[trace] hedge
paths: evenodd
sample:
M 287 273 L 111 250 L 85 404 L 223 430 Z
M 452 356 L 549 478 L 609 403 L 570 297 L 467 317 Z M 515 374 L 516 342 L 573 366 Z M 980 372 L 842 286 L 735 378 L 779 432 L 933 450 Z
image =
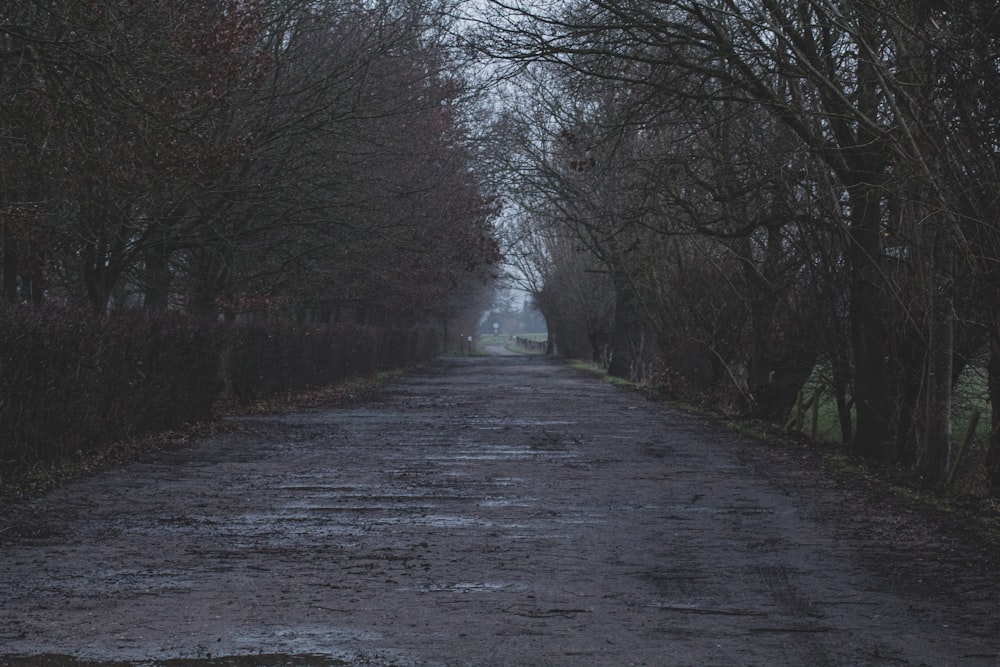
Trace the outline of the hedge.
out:
M 299 327 L 282 324 L 235 325 L 229 332 L 230 339 L 224 358 L 225 375 L 227 387 L 242 405 L 294 391 L 331 384 L 350 378 L 370 376 L 380 371 L 410 366 L 434 358 L 440 351 L 440 342 L 436 330 L 421 328 L 405 331 L 345 325 Z
M 218 397 L 227 390 L 242 404 L 429 360 L 438 354 L 440 343 L 434 330 L 396 331 L 364 327 L 341 326 L 301 328 L 280 324 L 228 324 L 200 320 L 169 312 L 127 311 L 107 317 L 95 317 L 73 311 L 0 306 L 0 483 L 19 470 L 101 449 L 114 442 L 211 419 Z

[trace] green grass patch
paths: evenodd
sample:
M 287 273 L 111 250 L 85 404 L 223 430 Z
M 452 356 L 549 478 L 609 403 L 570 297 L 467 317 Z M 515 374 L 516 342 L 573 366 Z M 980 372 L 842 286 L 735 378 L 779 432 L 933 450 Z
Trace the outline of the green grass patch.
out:
M 949 484 L 950 493 L 969 493 L 980 495 L 985 493 L 985 464 L 990 434 L 990 418 L 991 408 L 988 397 L 986 369 L 971 365 L 964 369 L 954 389 L 952 411 L 952 454 L 953 478 Z M 801 391 L 802 409 L 796 406 L 792 414 L 792 429 L 823 443 L 839 446 L 843 439 L 828 365 L 819 363 Z M 809 404 L 818 391 L 820 399 L 817 408 Z M 975 433 L 969 433 L 969 427 L 976 420 Z
M 567 364 L 569 368 L 580 371 L 603 377 L 606 375 L 606 371 L 599 365 L 595 363 L 578 360 L 570 360 Z
M 505 345 L 511 342 L 512 338 L 509 334 L 480 334 L 478 341 L 478 345 L 480 348 L 487 345 Z
M 608 374 L 606 370 L 599 364 L 592 362 L 587 362 L 580 360 L 572 360 L 567 363 L 569 368 L 597 376 L 609 383 L 616 386 L 627 387 L 634 387 L 635 384 L 626 379 Z
M 953 426 L 953 440 L 956 446 L 964 440 L 974 412 L 978 411 L 980 416 L 975 435 L 975 441 L 987 442 L 990 432 L 990 407 L 987 391 L 986 369 L 970 366 L 964 370 L 954 391 L 952 420 Z M 831 381 L 829 367 L 821 362 L 816 367 L 802 390 L 803 402 L 807 403 L 814 395 L 816 391 L 820 391 L 819 411 L 816 421 L 816 440 L 820 442 L 840 443 L 842 439 L 839 418 Z M 803 411 L 800 431 L 812 436 L 813 410 L 811 406 Z
M 966 435 L 966 431 L 974 412 L 979 411 L 980 417 L 974 438 L 982 442 L 986 442 L 990 434 L 990 420 L 991 408 L 988 397 L 987 374 L 987 369 L 970 365 L 963 370 L 955 389 L 953 400 L 953 434 L 955 443 L 961 443 Z

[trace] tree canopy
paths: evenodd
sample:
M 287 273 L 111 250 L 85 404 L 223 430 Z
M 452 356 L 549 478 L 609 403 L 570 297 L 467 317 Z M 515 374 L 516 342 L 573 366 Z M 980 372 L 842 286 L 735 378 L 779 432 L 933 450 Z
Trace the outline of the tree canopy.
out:
M 230 316 L 279 306 L 319 320 L 348 316 L 373 322 L 439 315 L 481 299 L 500 256 L 492 225 L 497 205 L 477 172 L 467 122 L 478 101 L 451 47 L 449 5 L 437 0 L 372 3 L 239 0 L 50 1 L 15 0 L 0 7 L 0 213 L 3 297 L 6 301 L 82 303 L 98 312 L 139 305 Z

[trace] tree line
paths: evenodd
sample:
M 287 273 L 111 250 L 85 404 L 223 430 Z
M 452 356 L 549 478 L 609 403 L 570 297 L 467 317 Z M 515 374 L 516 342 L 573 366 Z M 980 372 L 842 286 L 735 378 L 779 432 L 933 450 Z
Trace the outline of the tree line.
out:
M 0 298 L 7 303 L 72 304 L 100 314 L 133 307 L 182 310 L 198 316 L 238 318 L 241 314 L 280 309 L 308 322 L 347 322 L 397 326 L 420 319 L 452 317 L 485 299 L 499 255 L 492 224 L 497 205 L 477 172 L 470 123 L 478 98 L 458 64 L 446 0 L 307 1 L 303 0 L 11 0 L 0 7 Z
M 568 355 L 601 358 L 614 374 L 653 381 L 670 391 L 761 418 L 785 422 L 805 382 L 819 371 L 835 397 L 842 437 L 859 455 L 915 470 L 929 483 L 942 482 L 952 461 L 951 420 L 957 383 L 964 373 L 981 372 L 993 411 L 986 476 L 994 493 L 1000 491 L 1000 297 L 1000 11 L 993 2 L 842 0 L 577 0 L 549 5 L 511 0 L 490 0 L 490 9 L 469 18 L 479 25 L 470 43 L 499 70 L 508 103 L 495 114 L 497 169 L 507 187 L 509 244 L 520 278 L 534 294 L 557 344 Z

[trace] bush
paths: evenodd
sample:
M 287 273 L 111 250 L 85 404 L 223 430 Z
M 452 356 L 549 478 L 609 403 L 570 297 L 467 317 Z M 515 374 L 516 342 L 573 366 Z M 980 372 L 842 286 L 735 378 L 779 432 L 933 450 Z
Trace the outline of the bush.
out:
M 102 319 L 74 311 L 42 310 L 13 307 L 0 309 L 0 473 L 85 452 L 122 438 L 142 435 L 209 418 L 214 400 L 221 386 L 218 365 L 220 357 L 219 326 L 168 313 L 131 312 Z
M 210 419 L 219 394 L 225 387 L 243 404 L 427 361 L 439 353 L 439 340 L 433 330 L 396 331 L 346 325 L 307 328 L 278 324 L 225 325 L 165 312 L 129 311 L 104 318 L 67 310 L 0 307 L 0 481 L 15 471 L 93 451 L 114 442 Z
M 380 371 L 410 366 L 433 359 L 440 352 L 440 344 L 435 331 L 426 328 L 406 331 L 347 325 L 304 327 L 272 323 L 235 325 L 230 333 L 224 364 L 231 394 L 243 405 L 296 391 L 332 384 L 351 378 L 370 376 Z

